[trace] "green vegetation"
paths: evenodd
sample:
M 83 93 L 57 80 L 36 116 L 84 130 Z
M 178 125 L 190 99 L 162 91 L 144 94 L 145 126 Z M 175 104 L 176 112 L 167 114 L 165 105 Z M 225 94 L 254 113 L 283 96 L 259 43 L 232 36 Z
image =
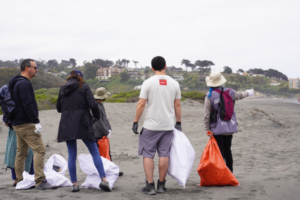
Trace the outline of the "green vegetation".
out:
M 132 102 L 137 102 L 139 99 L 140 90 L 131 90 L 133 91 L 126 92 L 122 92 L 118 94 L 113 95 L 105 100 L 108 102 L 115 103 Z
M 204 101 L 205 97 L 205 94 L 201 93 L 202 92 L 193 91 L 191 92 L 181 92 L 181 96 L 186 99 L 188 98 L 193 100 L 197 100 Z
M 59 88 L 52 88 L 48 89 L 42 88 L 43 89 L 36 90 L 35 93 L 35 97 L 38 105 L 38 109 L 41 110 L 46 110 L 55 109 L 56 107 L 57 100 L 59 92 Z
M 120 73 L 121 81 L 122 82 L 126 82 L 130 79 L 130 75 L 126 73 L 128 72 L 124 71 Z
M 277 79 L 273 79 L 277 81 L 277 82 L 281 82 L 279 86 L 271 86 L 270 83 L 272 79 L 268 77 L 258 77 L 242 76 L 238 74 L 234 75 L 224 75 L 227 80 L 225 84 L 226 87 L 229 87 L 235 90 L 244 90 L 249 89 L 253 87 L 255 91 L 266 94 L 267 96 L 274 95 L 279 96 L 292 97 L 296 94 L 300 94 L 300 90 L 296 89 L 290 89 L 288 83 L 288 82 Z
M 111 93 L 112 94 L 117 94 L 123 92 L 127 92 L 133 90 L 134 86 L 128 83 L 128 81 L 126 82 L 121 82 L 121 77 L 119 76 L 115 76 L 113 80 L 108 83 L 104 83 L 100 84 L 100 87 L 105 87 L 107 91 Z

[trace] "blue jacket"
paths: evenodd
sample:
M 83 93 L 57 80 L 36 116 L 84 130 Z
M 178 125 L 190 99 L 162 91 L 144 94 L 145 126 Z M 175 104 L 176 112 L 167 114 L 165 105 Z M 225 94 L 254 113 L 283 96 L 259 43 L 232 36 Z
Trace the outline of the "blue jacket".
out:
M 16 115 L 12 121 L 12 125 L 15 126 L 21 125 L 29 123 L 33 123 L 35 124 L 40 122 L 38 116 L 38 107 L 35 99 L 35 95 L 33 90 L 32 83 L 27 78 L 23 76 L 17 75 L 10 80 L 9 85 L 11 91 L 12 88 L 12 95 L 15 102 L 17 106 L 17 110 L 18 110 Z M 22 78 L 22 80 L 18 79 Z

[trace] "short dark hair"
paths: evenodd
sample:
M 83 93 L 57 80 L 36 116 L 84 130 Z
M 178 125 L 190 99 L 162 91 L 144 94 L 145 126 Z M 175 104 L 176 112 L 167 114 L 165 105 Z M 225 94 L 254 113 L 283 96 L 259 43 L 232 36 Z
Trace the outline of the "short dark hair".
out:
M 164 69 L 166 65 L 166 62 L 164 58 L 160 56 L 157 56 L 153 58 L 151 62 L 152 68 L 156 71 L 160 71 Z
M 33 61 L 31 62 L 36 62 L 32 59 L 24 59 L 21 63 L 20 67 L 22 72 L 23 71 L 24 71 L 26 67 L 26 66 L 31 67 L 31 63 L 29 62 Z

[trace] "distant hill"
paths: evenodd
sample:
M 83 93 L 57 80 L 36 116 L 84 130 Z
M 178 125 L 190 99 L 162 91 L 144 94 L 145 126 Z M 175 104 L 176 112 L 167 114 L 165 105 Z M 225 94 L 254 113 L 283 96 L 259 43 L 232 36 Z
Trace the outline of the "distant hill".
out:
M 43 72 L 38 71 L 37 76 L 31 80 L 34 90 L 37 90 L 43 88 L 52 88 L 59 87 L 65 83 L 65 80 L 60 77 L 59 77 Z M 20 69 L 18 68 L 1 68 L 0 71 L 0 87 L 9 83 L 9 80 L 14 76 L 20 74 Z

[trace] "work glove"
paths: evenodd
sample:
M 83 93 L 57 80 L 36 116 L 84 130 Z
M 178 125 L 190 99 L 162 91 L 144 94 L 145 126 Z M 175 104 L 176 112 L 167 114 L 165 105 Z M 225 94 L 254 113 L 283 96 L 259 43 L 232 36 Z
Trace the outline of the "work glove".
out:
M 138 122 L 134 122 L 133 125 L 132 129 L 135 134 L 138 134 Z
M 207 132 L 207 136 L 211 138 L 213 135 L 213 134 L 210 130 L 208 131 Z
M 109 134 L 105 137 L 109 138 L 111 135 L 111 130 L 109 130 Z
M 247 91 L 249 96 L 253 96 L 254 94 L 254 89 L 249 89 L 251 90 L 245 90 Z
M 182 131 L 181 122 L 176 122 L 175 128 L 180 131 Z
M 42 127 L 40 123 L 36 124 L 35 125 L 35 129 L 36 127 L 35 132 L 36 134 L 40 134 L 42 130 Z

